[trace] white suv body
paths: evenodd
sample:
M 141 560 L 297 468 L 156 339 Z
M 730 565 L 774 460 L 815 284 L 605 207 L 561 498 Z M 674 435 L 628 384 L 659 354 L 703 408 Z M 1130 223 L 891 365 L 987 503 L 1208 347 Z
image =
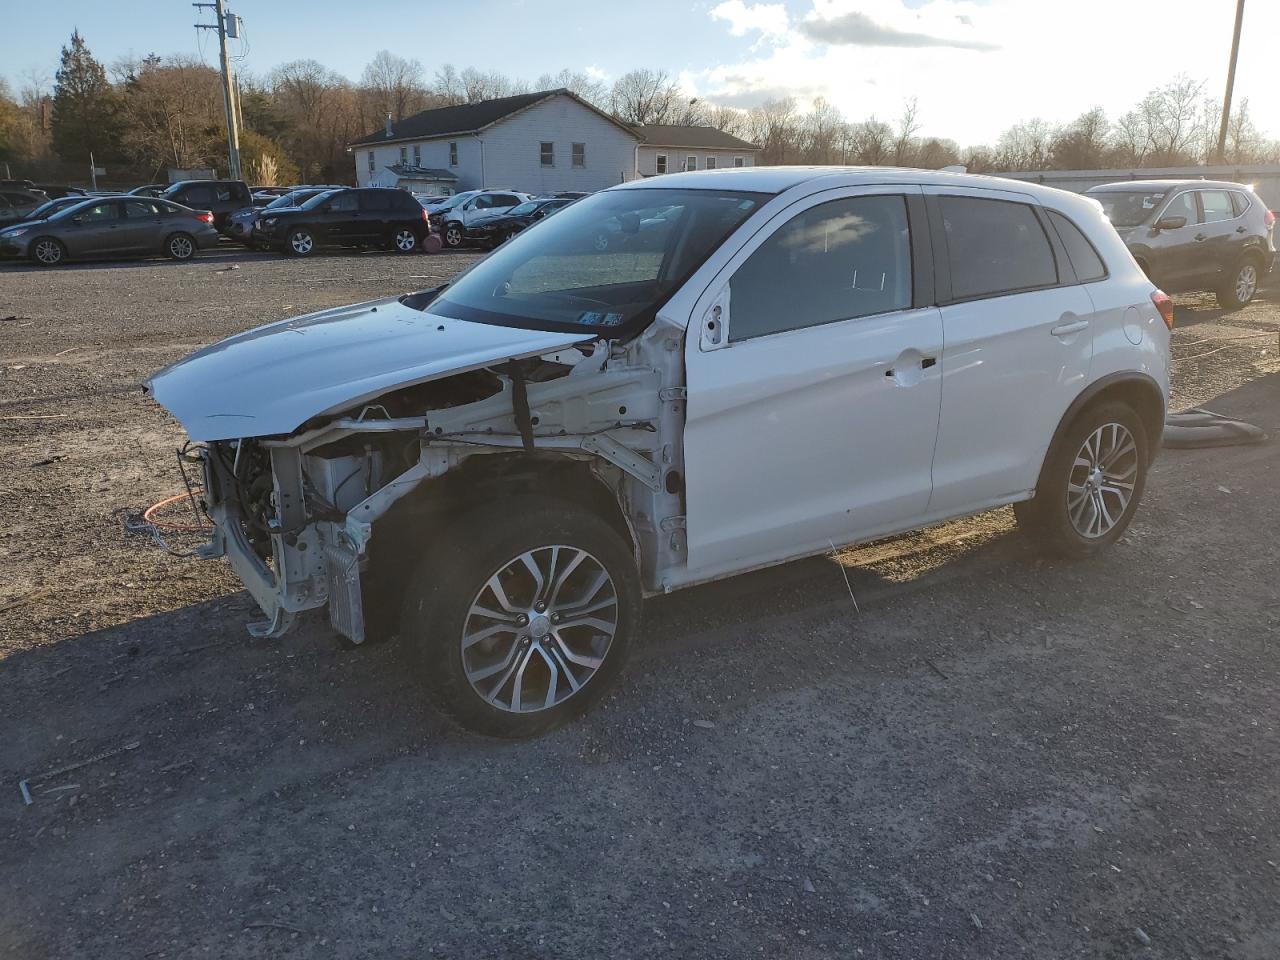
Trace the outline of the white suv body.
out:
M 268 617 L 257 632 L 278 635 L 300 610 L 328 605 L 336 629 L 359 643 L 386 610 L 386 594 L 404 598 L 399 635 L 417 651 L 433 701 L 464 725 L 503 737 L 537 734 L 587 706 L 620 670 L 638 622 L 640 598 L 1014 503 L 1021 523 L 1055 551 L 1087 555 L 1117 539 L 1133 517 L 1165 417 L 1172 305 L 1147 280 L 1094 201 L 1057 190 L 981 177 L 896 169 L 749 168 L 672 175 L 614 187 L 531 227 L 441 289 L 322 313 L 236 336 L 158 373 L 147 386 L 202 445 L 206 502 L 216 528 L 208 555 L 227 555 Z M 307 352 L 295 350 L 297 332 L 311 334 Z
M 433 219 L 437 221 L 445 246 L 458 247 L 464 243 L 466 226 L 480 218 L 506 212 L 531 199 L 531 195 L 514 191 L 496 190 L 472 191 L 458 203 L 439 209 L 433 213 Z

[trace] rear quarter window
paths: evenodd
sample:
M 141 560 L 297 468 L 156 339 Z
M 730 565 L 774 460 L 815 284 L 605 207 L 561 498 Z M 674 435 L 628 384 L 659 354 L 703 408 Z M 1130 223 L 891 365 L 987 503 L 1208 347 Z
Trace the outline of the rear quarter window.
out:
M 1031 205 L 1012 201 L 958 196 L 940 196 L 939 201 L 947 243 L 953 300 L 978 299 L 1058 284 L 1058 273 L 1052 247 Z
M 1078 281 L 1082 283 L 1102 279 L 1107 275 L 1106 267 L 1093 245 L 1075 223 L 1061 213 L 1050 210 L 1048 215 L 1063 244 Z
M 1231 199 L 1233 206 L 1233 211 L 1236 217 L 1240 216 L 1250 207 L 1251 203 L 1249 199 L 1244 193 L 1237 191 L 1231 191 Z

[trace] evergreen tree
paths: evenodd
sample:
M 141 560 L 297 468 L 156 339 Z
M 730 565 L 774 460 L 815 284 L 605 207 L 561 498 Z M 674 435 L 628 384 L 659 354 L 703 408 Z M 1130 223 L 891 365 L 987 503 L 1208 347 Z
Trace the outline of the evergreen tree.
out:
M 119 133 L 116 98 L 103 67 L 91 54 L 77 29 L 72 35 L 70 45 L 62 48 L 60 66 L 56 75 L 50 124 L 54 148 L 59 157 L 68 162 L 88 162 L 91 151 L 97 164 L 102 164 L 118 157 Z

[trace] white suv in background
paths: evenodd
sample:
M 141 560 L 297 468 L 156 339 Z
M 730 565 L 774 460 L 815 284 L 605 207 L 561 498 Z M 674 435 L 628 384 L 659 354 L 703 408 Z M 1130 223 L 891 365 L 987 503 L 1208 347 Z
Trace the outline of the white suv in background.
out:
M 502 190 L 476 190 L 457 194 L 444 204 L 429 213 L 432 225 L 440 231 L 445 247 L 459 247 L 464 242 L 466 226 L 478 218 L 505 212 L 533 198 L 528 194 Z
M 204 460 L 204 502 L 216 528 L 205 555 L 227 557 L 267 616 L 257 634 L 281 635 L 299 611 L 327 606 L 333 627 L 352 641 L 395 631 L 416 657 L 426 691 L 443 712 L 469 728 L 502 737 L 533 736 L 599 700 L 622 669 L 639 626 L 642 598 L 1013 503 L 1019 524 L 1048 551 L 1087 557 L 1115 542 L 1132 520 L 1162 434 L 1168 391 L 1171 302 L 1145 277 L 1095 201 L 1044 187 L 976 176 L 875 168 L 745 168 L 683 173 L 621 185 L 583 199 L 516 236 L 446 286 L 276 323 L 209 347 L 153 376 L 147 388 L 186 428 Z

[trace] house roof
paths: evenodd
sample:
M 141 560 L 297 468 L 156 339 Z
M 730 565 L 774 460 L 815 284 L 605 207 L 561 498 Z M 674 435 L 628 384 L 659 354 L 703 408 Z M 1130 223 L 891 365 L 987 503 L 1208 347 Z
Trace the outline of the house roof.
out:
M 738 150 L 745 151 L 759 151 L 760 147 L 725 132 L 708 126 L 651 124 L 633 126 L 647 145 L 677 148 Z
M 450 171 L 443 169 L 422 167 L 412 164 L 395 163 L 386 168 L 401 178 L 448 181 L 457 181 L 458 177 Z
M 408 140 L 421 140 L 451 135 L 475 133 L 547 99 L 557 96 L 567 96 L 633 135 L 638 136 L 633 128 L 602 111 L 566 89 L 561 88 L 461 105 L 426 110 L 394 123 L 389 137 L 384 129 L 371 133 L 352 142 L 352 147 Z

